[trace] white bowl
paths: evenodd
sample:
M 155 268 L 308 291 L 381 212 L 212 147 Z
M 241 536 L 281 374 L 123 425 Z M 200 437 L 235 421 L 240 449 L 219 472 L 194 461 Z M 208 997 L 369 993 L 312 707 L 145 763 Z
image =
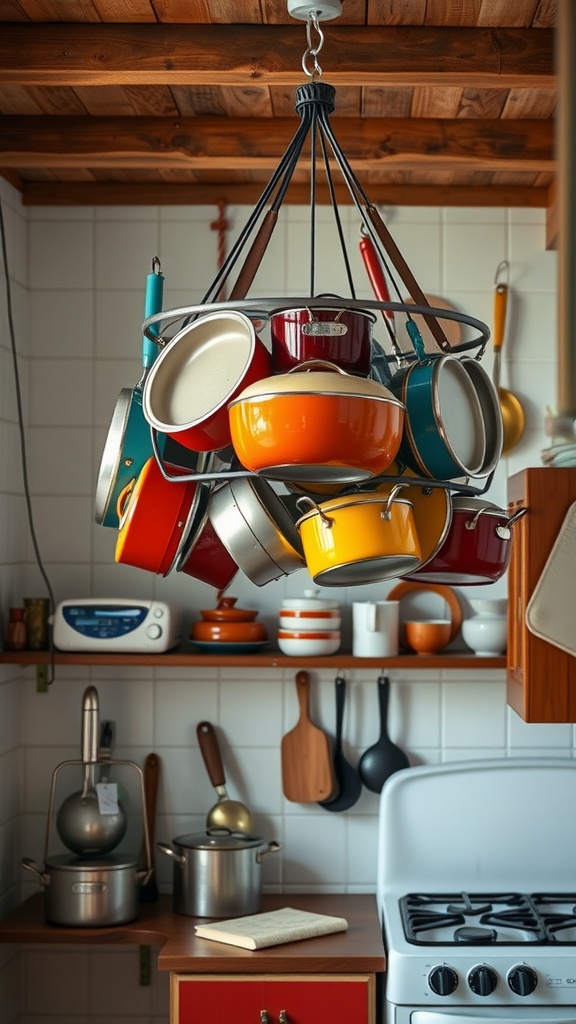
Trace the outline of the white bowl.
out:
M 299 657 L 331 655 L 339 650 L 341 642 L 341 635 L 340 631 L 334 631 L 329 635 L 325 633 L 317 638 L 303 637 L 297 634 L 287 635 L 282 631 L 283 635 L 279 634 L 277 640 L 280 651 L 285 654 Z
M 314 589 L 309 589 L 304 591 L 303 597 L 299 598 L 284 599 L 280 611 L 280 615 L 284 609 L 290 610 L 307 611 L 329 610 L 330 611 L 339 610 L 340 606 L 339 602 L 334 599 L 321 598 L 317 596 L 319 592 Z
M 480 657 L 492 657 L 501 655 L 506 651 L 507 641 L 507 620 L 506 616 L 481 618 L 480 616 L 473 616 L 464 621 L 461 628 L 462 636 L 466 644 Z
M 281 630 L 302 632 L 321 631 L 330 631 L 339 630 L 341 625 L 341 617 L 339 611 L 338 613 L 327 610 L 321 616 L 318 612 L 312 616 L 304 611 L 291 615 L 287 615 L 281 610 L 279 621 L 279 627 Z
M 475 614 L 482 616 L 499 616 L 506 615 L 507 611 L 507 598 L 501 599 L 471 599 L 470 604 Z

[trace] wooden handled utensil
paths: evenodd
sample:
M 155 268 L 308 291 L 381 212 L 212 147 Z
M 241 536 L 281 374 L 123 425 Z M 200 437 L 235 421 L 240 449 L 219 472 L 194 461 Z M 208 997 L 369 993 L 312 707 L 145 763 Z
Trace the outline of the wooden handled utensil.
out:
M 493 374 L 493 383 L 498 392 L 503 426 L 503 444 L 502 453 L 506 454 L 519 443 L 524 433 L 525 427 L 525 413 L 519 398 L 510 390 L 500 386 L 501 353 L 505 336 L 506 320 L 509 290 L 508 284 L 498 278 L 498 272 L 505 264 L 504 260 L 497 270 L 494 300 L 494 321 L 493 344 L 494 353 Z
M 295 677 L 300 713 L 297 725 L 283 737 L 281 743 L 282 784 L 285 797 L 292 802 L 303 803 L 316 803 L 327 799 L 334 793 L 335 787 L 334 774 L 329 739 L 327 735 L 312 722 L 309 716 L 310 677 L 306 671 L 299 671 Z
M 227 793 L 223 763 L 216 733 L 211 723 L 203 720 L 197 727 L 197 738 L 210 781 L 216 790 L 218 801 L 209 811 L 207 817 L 207 828 L 216 827 L 225 827 L 237 832 L 250 833 L 254 832 L 252 815 L 247 807 L 239 801 L 230 799 Z
M 145 803 L 150 849 L 151 866 L 152 870 L 149 879 L 141 885 L 139 892 L 140 901 L 145 903 L 156 902 L 159 895 L 154 864 L 154 847 L 156 812 L 157 798 L 160 770 L 160 757 L 155 753 L 149 753 L 146 758 L 144 766 L 144 787 Z M 146 864 L 146 846 L 144 838 L 141 856 L 141 862 Z

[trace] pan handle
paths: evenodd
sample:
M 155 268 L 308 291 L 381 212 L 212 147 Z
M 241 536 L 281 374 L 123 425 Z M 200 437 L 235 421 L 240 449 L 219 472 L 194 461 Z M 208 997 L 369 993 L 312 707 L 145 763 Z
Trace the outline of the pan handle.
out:
M 158 851 L 170 857 L 175 861 L 182 865 L 186 864 L 185 863 L 185 857 L 182 855 L 175 852 L 171 847 L 166 844 L 162 843 L 157 843 L 156 847 Z
M 268 854 L 280 851 L 282 849 L 282 845 L 276 841 L 269 841 L 264 849 L 257 851 L 256 856 L 256 863 L 261 863 L 262 859 Z

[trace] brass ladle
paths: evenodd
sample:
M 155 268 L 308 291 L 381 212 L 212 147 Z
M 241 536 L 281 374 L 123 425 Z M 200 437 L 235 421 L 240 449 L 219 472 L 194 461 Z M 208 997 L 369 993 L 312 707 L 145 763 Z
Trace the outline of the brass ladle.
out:
M 511 391 L 499 386 L 501 362 L 501 354 L 505 333 L 505 328 L 508 298 L 508 283 L 499 279 L 501 270 L 508 267 L 508 263 L 504 260 L 499 266 L 496 273 L 494 304 L 494 321 L 493 344 L 494 353 L 493 374 L 493 383 L 498 392 L 503 424 L 503 443 L 502 454 L 506 454 L 519 443 L 525 429 L 525 413 L 519 398 Z
M 226 788 L 223 764 L 216 734 L 212 725 L 206 721 L 201 721 L 197 727 L 197 735 L 199 745 L 210 780 L 218 795 L 218 801 L 209 811 L 207 817 L 207 828 L 220 827 L 225 827 L 234 831 L 252 834 L 254 829 L 252 816 L 249 810 L 243 803 L 229 798 Z

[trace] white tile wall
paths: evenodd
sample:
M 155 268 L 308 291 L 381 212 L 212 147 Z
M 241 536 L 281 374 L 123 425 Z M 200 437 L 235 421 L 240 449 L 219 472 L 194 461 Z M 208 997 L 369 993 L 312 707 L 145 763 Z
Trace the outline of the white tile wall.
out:
M 104 439 L 118 392 L 139 379 L 144 280 L 154 254 L 160 257 L 165 278 L 165 308 L 201 301 L 216 272 L 216 243 L 213 208 L 22 208 L 16 192 L 0 180 L 18 319 L 32 490 L 40 547 L 58 599 L 89 595 L 157 596 L 182 605 L 188 627 L 201 608 L 215 604 L 212 590 L 180 574 L 163 580 L 114 562 L 114 534 L 93 524 L 93 493 Z M 117 721 L 117 755 L 142 763 L 148 750 L 157 750 L 163 762 L 156 838 L 163 840 L 200 828 L 214 797 L 196 742 L 196 723 L 205 717 L 218 725 L 230 791 L 253 807 L 258 831 L 283 843 L 283 851 L 265 860 L 265 884 L 271 891 L 374 891 L 378 796 L 366 790 L 348 814 L 330 814 L 315 805 L 292 805 L 282 795 L 279 742 L 298 714 L 292 671 L 241 669 L 61 669 L 49 694 L 37 694 L 34 674 L 3 667 L 0 677 L 0 908 L 4 913 L 19 897 L 38 890 L 33 877 L 21 878 L 18 862 L 22 854 L 42 860 L 48 785 L 54 766 L 78 752 L 81 695 L 89 680 L 98 687 L 102 714 Z M 498 468 L 488 497 L 505 503 L 507 475 L 527 465 L 538 465 L 545 444 L 544 407 L 555 398 L 556 253 L 546 252 L 543 211 L 412 208 L 384 209 L 392 233 L 425 292 L 441 295 L 479 320 L 491 321 L 495 269 L 502 259 L 510 260 L 511 301 L 502 380 L 521 394 L 529 416 L 525 439 Z M 574 757 L 574 726 L 526 725 L 506 706 L 504 674 L 480 669 L 473 672 L 393 671 L 389 721 L 391 738 L 408 752 L 412 763 L 556 752 Z M 168 979 L 154 972 L 151 988 L 139 987 L 136 949 L 27 947 L 22 956 L 0 947 L 0 1018 L 4 1024 L 166 1024 Z M 4 456 L 0 470 L 0 598 L 2 611 L 44 588 L 33 559 L 23 507 L 10 351 L 5 340 L 0 343 L 0 430 Z M 284 210 L 252 292 L 256 295 L 306 294 L 309 286 L 307 208 Z M 345 673 L 349 683 L 345 727 L 346 751 L 353 764 L 376 739 L 376 672 L 359 669 Z M 311 581 L 304 571 L 260 590 L 239 573 L 231 590 L 273 627 L 281 596 L 299 594 Z M 319 210 L 317 291 L 349 293 L 326 210 Z M 334 671 L 313 672 L 312 713 L 319 725 L 334 731 Z M 353 210 L 341 210 L 358 295 L 371 297 L 357 247 L 360 226 Z M 345 606 L 347 631 L 351 600 L 386 595 L 388 584 L 334 592 Z M 251 211 L 229 208 L 231 247 Z M 158 856 L 159 886 L 169 892 L 173 868 L 167 857 Z M 124 781 L 131 812 L 138 811 L 133 782 Z M 498 582 L 489 596 L 505 596 L 505 581 Z M 486 588 L 472 588 L 461 598 L 484 596 Z M 489 373 L 493 357 L 487 351 L 484 365 Z

